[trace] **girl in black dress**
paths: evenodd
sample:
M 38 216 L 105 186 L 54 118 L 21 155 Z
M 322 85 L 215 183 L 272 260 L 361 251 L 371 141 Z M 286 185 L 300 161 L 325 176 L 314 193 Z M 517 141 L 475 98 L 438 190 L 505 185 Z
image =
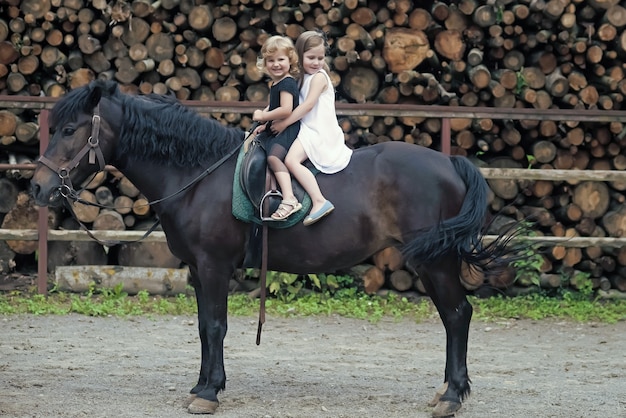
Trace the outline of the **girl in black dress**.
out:
M 299 88 L 295 78 L 298 73 L 298 57 L 293 43 L 289 38 L 281 36 L 271 36 L 264 44 L 261 50 L 262 56 L 257 64 L 272 80 L 269 97 L 269 104 L 264 110 L 255 110 L 253 114 L 253 120 L 265 123 L 255 130 L 254 134 L 258 134 L 260 139 L 265 143 L 267 154 L 267 162 L 274 174 L 283 194 L 281 204 L 270 217 L 275 220 L 284 220 L 294 213 L 300 210 L 302 206 L 293 193 L 291 185 L 291 176 L 283 161 L 290 147 L 299 133 L 300 125 L 299 120 L 292 124 L 279 134 L 274 135 L 270 130 L 271 121 L 283 119 L 289 116 L 299 103 Z

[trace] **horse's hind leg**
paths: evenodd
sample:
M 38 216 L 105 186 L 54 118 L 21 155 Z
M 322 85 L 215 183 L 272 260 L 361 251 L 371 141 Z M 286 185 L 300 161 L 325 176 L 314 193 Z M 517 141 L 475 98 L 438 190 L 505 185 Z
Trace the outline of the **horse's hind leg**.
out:
M 223 343 L 227 330 L 227 311 L 228 279 L 233 274 L 215 269 L 203 269 L 202 278 L 198 274 L 198 269 L 190 268 L 193 283 L 195 290 L 198 308 L 198 327 L 201 344 L 201 364 L 198 382 L 192 390 L 187 409 L 189 413 L 200 414 L 214 414 L 219 404 L 217 396 L 219 391 L 225 388 L 226 377 L 224 368 L 223 351 Z
M 466 292 L 460 281 L 460 264 L 457 256 L 445 256 L 437 262 L 420 267 L 418 271 L 427 292 L 438 310 L 446 331 L 446 362 L 444 380 L 444 385 L 437 392 L 433 401 L 436 405 L 433 411 L 433 416 L 442 417 L 451 415 L 459 409 L 463 400 L 470 392 L 470 382 L 467 369 L 467 347 L 472 308 L 466 297 Z

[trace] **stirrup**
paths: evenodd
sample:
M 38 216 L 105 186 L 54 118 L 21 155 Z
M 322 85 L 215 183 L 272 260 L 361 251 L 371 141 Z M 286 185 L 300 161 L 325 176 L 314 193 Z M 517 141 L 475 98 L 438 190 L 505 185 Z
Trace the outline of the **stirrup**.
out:
M 259 207 L 260 217 L 261 221 L 276 221 L 275 219 L 271 218 L 271 213 L 270 216 L 264 216 L 263 213 L 264 204 L 266 199 L 270 197 L 280 197 L 282 202 L 282 193 L 278 190 L 269 190 L 269 191 L 265 193 L 261 199 Z

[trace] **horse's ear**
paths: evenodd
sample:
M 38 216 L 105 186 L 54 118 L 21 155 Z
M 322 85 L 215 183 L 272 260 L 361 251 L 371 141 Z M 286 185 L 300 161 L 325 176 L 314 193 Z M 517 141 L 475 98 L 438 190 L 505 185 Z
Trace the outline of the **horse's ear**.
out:
M 92 109 L 96 107 L 100 101 L 102 97 L 103 91 L 103 87 L 102 83 L 96 82 L 94 82 L 89 94 L 88 102 L 91 108 Z
M 116 94 L 118 90 L 118 83 L 114 81 L 110 80 L 106 80 L 103 84 L 107 96 L 112 96 Z
M 116 82 L 112 81 L 96 80 L 94 82 L 90 93 L 89 102 L 93 109 L 100 101 L 103 96 L 108 97 L 114 96 L 118 90 L 118 86 Z

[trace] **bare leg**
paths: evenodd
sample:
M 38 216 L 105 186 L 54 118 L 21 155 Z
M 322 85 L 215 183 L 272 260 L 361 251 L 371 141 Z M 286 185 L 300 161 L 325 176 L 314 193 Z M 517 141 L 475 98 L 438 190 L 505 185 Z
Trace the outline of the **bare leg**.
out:
M 271 216 L 273 220 L 284 220 L 290 216 L 291 214 L 300 210 L 302 206 L 298 201 L 294 194 L 291 181 L 291 176 L 281 158 L 275 155 L 268 155 L 268 163 L 274 173 L 282 194 L 282 201 L 280 205 Z M 281 146 L 280 149 L 284 149 Z
M 268 160 L 268 164 L 274 173 L 279 186 L 281 190 L 283 196 L 283 200 L 288 200 L 290 201 L 295 200 L 291 182 L 291 176 L 286 165 L 281 159 L 276 156 L 272 155 L 268 155 L 267 162 Z
M 292 201 L 296 200 L 293 190 L 291 182 L 291 175 L 286 171 L 278 171 L 274 173 L 282 194 L 282 199 L 288 201 Z
M 308 159 L 308 158 L 298 138 L 296 139 L 290 148 L 285 160 L 285 164 L 289 170 L 307 192 L 312 200 L 312 206 L 311 213 L 314 213 L 321 209 L 326 200 L 321 191 L 313 173 L 306 167 L 302 163 Z

